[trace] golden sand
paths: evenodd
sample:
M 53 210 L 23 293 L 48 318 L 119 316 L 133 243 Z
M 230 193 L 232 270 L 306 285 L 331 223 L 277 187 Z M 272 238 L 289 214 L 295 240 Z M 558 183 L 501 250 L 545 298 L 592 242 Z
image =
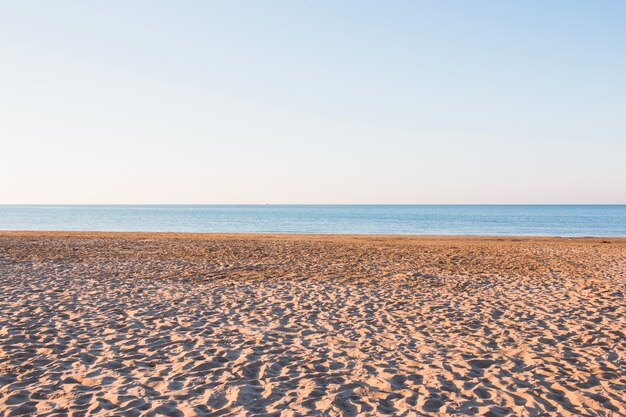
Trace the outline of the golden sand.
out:
M 204 415 L 489 415 L 626 415 L 626 239 L 268 235 L 0 232 L 0 416 L 17 415 L 187 416 Z

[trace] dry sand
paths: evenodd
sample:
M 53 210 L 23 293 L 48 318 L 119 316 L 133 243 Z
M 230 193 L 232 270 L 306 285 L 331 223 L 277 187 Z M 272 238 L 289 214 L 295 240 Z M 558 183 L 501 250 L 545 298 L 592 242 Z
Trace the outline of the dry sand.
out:
M 345 236 L 293 236 L 0 232 L 0 415 L 122 415 L 126 416 L 279 415 L 626 415 L 626 239 L 490 238 Z

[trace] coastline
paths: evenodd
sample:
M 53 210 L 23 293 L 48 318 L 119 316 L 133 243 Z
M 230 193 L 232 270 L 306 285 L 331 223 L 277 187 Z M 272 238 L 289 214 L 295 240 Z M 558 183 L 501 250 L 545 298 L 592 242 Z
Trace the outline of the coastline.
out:
M 64 410 L 99 415 L 237 415 L 358 414 L 445 415 L 451 414 L 534 415 L 625 414 L 626 308 L 626 238 L 575 238 L 494 236 L 335 235 L 0 231 L 0 377 L 0 411 L 43 415 Z
M 339 240 L 343 239 L 354 240 L 383 239 L 394 241 L 444 241 L 448 240 L 505 241 L 536 241 L 540 242 L 568 240 L 592 242 L 609 240 L 613 243 L 626 242 L 626 236 L 569 236 L 547 235 L 482 235 L 460 234 L 392 234 L 382 233 L 378 234 L 354 233 L 316 233 L 254 232 L 197 232 L 157 231 L 117 231 L 59 230 L 7 230 L 0 230 L 0 236 L 15 236 L 82 237 L 111 237 L 132 239 L 137 238 L 156 238 L 224 240 L 242 239 L 247 240 L 264 240 L 273 239 L 296 240 L 300 239 L 309 240 Z

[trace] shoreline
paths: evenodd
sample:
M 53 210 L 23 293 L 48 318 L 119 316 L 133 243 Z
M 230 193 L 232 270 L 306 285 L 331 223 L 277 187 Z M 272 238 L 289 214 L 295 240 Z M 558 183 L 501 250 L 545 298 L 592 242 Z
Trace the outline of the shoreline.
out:
M 197 232 L 131 231 L 99 231 L 77 230 L 0 230 L 0 236 L 24 236 L 75 237 L 112 237 L 133 239 L 134 238 L 163 238 L 188 239 L 227 240 L 238 239 L 253 240 L 258 239 L 262 240 L 273 239 L 296 240 L 300 239 L 311 240 L 334 240 L 349 239 L 360 240 L 379 239 L 394 241 L 456 241 L 460 240 L 491 241 L 535 241 L 539 242 L 554 241 L 567 241 L 592 242 L 609 240 L 613 243 L 626 243 L 626 236 L 570 236 L 548 235 L 473 235 L 451 234 L 389 234 L 333 233 L 305 233 L 263 232 Z

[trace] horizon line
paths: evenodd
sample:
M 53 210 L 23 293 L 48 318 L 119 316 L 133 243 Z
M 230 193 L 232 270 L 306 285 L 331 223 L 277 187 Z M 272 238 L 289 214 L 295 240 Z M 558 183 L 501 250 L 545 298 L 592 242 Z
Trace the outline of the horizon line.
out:
M 622 203 L 0 203 L 0 206 L 86 206 L 625 206 L 626 202 Z

